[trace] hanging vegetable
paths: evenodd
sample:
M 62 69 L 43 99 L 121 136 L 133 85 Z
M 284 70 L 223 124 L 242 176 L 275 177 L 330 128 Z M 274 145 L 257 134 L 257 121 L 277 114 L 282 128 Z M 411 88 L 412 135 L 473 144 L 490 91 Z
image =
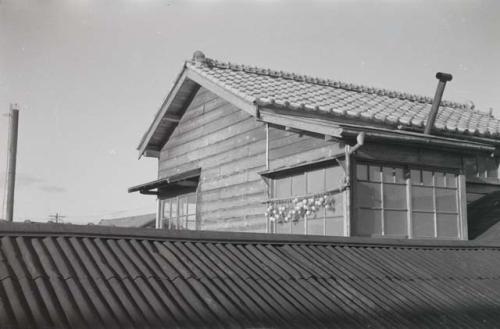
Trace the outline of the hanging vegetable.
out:
M 309 218 L 315 216 L 318 211 L 322 209 L 333 210 L 335 201 L 333 192 L 327 192 L 311 196 L 303 197 L 296 197 L 293 199 L 275 201 L 268 206 L 265 216 L 271 221 L 274 221 L 279 223 L 293 221 L 298 221 L 304 219 L 306 215 Z

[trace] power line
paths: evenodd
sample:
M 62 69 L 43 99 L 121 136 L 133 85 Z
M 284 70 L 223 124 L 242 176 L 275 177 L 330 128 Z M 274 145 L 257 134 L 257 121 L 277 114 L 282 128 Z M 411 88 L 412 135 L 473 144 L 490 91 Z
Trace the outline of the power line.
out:
M 62 219 L 66 217 L 61 215 L 57 212 L 53 215 L 49 215 L 49 218 L 53 219 L 55 223 L 59 223 L 61 222 L 62 224 L 63 220 Z
M 117 215 L 123 213 L 128 213 L 130 212 L 155 209 L 147 206 L 146 207 L 134 208 L 130 209 L 107 211 L 98 211 L 90 213 L 82 214 L 67 214 L 67 217 L 101 217 L 107 215 Z

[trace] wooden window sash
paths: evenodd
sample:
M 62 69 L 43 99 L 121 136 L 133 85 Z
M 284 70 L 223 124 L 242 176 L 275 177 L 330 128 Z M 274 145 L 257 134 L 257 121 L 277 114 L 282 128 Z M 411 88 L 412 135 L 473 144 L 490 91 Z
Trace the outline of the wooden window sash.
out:
M 413 227 L 413 213 L 426 213 L 433 214 L 433 221 L 434 231 L 433 238 L 438 239 L 437 219 L 439 214 L 450 215 L 456 215 L 458 228 L 456 238 L 460 239 L 464 239 L 464 232 L 466 229 L 463 224 L 464 218 L 463 206 L 461 202 L 461 195 L 465 188 L 464 184 L 460 179 L 460 175 L 455 168 L 446 168 L 443 170 L 435 168 L 419 167 L 412 165 L 390 164 L 392 163 L 383 164 L 379 162 L 364 161 L 356 162 L 355 167 L 362 165 L 366 165 L 366 180 L 359 180 L 355 174 L 353 179 L 356 186 L 358 182 L 380 183 L 381 189 L 380 193 L 381 197 L 380 203 L 381 207 L 373 207 L 359 206 L 357 192 L 356 188 L 354 199 L 356 202 L 353 208 L 356 214 L 357 219 L 357 209 L 377 210 L 381 210 L 381 236 L 387 236 L 385 233 L 385 211 L 395 210 L 407 212 L 407 230 L 408 238 L 414 238 Z M 385 207 L 384 196 L 385 191 L 384 184 L 406 185 L 406 191 L 407 205 L 406 209 L 394 209 Z M 413 195 L 412 190 L 414 186 L 418 187 L 420 186 L 427 187 L 432 189 L 432 210 L 414 210 L 412 200 Z M 436 188 L 455 191 L 456 201 L 456 212 L 446 211 L 439 211 L 437 208 L 437 195 Z M 393 178 L 394 182 L 385 182 L 383 178 L 383 167 L 401 167 L 406 178 L 404 183 L 396 183 L 393 171 Z M 432 171 L 432 183 L 429 185 L 423 183 L 423 170 Z M 380 181 L 378 182 L 372 180 L 369 166 L 377 166 Z M 411 181 L 411 170 L 418 170 L 421 184 L 416 184 Z M 444 186 L 436 187 L 436 173 L 440 173 L 444 174 Z M 454 176 L 454 183 L 455 187 L 449 186 L 446 176 L 451 174 Z

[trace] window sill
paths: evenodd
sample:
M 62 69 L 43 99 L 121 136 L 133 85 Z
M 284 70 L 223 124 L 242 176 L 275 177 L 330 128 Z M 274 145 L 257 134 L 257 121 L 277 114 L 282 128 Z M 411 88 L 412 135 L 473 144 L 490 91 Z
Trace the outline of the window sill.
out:
M 302 171 L 315 168 L 316 166 L 321 167 L 336 160 L 344 157 L 345 155 L 343 153 L 337 155 L 319 159 L 314 161 L 307 162 L 303 162 L 284 167 L 274 169 L 270 169 L 258 172 L 258 174 L 264 177 L 269 177 L 271 178 L 278 175 L 287 174 L 291 173 L 295 171 Z

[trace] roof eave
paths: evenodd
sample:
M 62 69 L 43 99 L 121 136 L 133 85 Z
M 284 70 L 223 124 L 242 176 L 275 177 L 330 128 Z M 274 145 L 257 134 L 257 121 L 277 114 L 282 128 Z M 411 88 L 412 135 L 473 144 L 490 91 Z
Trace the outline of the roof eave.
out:
M 340 119 L 336 120 L 335 119 L 312 115 L 301 115 L 297 113 L 289 113 L 286 111 L 267 108 L 260 108 L 260 121 L 275 125 L 284 126 L 309 132 L 321 134 L 337 138 L 354 137 L 357 133 L 366 132 L 368 139 L 377 140 L 375 139 L 399 142 L 409 142 L 415 144 L 466 150 L 488 152 L 495 152 L 495 145 L 486 142 L 472 141 L 434 135 L 425 135 L 421 133 L 402 130 L 397 130 L 367 125 L 356 125 L 348 122 L 344 122 Z
M 213 80 L 194 69 L 190 67 L 189 62 L 186 62 L 176 80 L 173 87 L 165 99 L 148 129 L 144 134 L 137 148 L 139 152 L 139 158 L 143 156 L 159 157 L 159 150 L 150 148 L 151 144 L 151 140 L 153 136 L 158 129 L 161 121 L 168 112 L 176 96 L 186 81 L 191 81 L 205 88 L 239 108 L 253 116 L 258 117 L 258 108 L 253 97 L 246 96 L 236 90 L 232 90 Z
M 175 80 L 173 88 L 170 91 L 157 112 L 152 123 L 151 123 L 149 127 L 144 134 L 137 148 L 139 152 L 139 158 L 143 155 L 145 151 L 148 146 L 152 136 L 158 127 L 162 118 L 165 114 L 168 109 L 170 104 L 174 98 L 176 93 L 178 92 L 180 88 L 183 84 L 186 78 L 186 69 L 187 67 L 185 63 L 182 69 Z

